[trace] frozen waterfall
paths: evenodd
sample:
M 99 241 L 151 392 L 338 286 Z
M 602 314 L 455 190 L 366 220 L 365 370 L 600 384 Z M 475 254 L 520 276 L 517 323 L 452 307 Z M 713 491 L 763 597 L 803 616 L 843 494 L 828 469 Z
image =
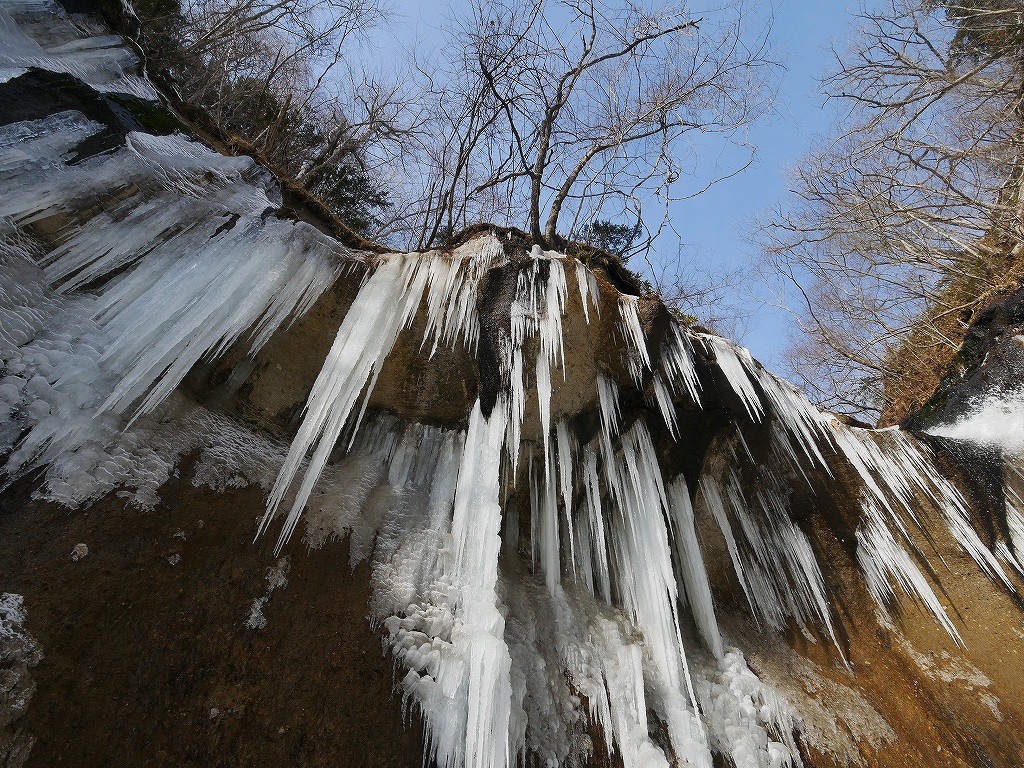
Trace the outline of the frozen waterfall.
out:
M 274 216 L 282 201 L 275 181 L 249 158 L 222 156 L 183 136 L 129 132 L 122 147 L 72 164 L 70 150 L 103 128 L 76 110 L 0 127 L 0 447 L 7 479 L 44 469 L 46 497 L 75 507 L 116 488 L 151 507 L 181 454 L 198 449 L 204 481 L 220 487 L 238 477 L 268 488 L 269 501 L 258 532 L 274 532 L 282 548 L 306 516 L 311 546 L 331 535 L 351 535 L 353 561 L 372 560 L 372 622 L 385 631 L 406 706 L 424 717 L 427 757 L 444 768 L 476 768 L 570 763 L 587 728 L 597 728 L 626 767 L 685 765 L 711 768 L 716 753 L 745 768 L 800 765 L 797 712 L 755 676 L 719 624 L 699 517 L 711 521 L 753 618 L 768 628 L 798 627 L 840 646 L 824 566 L 791 506 L 796 492 L 831 503 L 821 488 L 834 476 L 852 477 L 862 515 L 852 543 L 868 591 L 884 611 L 903 592 L 924 607 L 958 641 L 958 627 L 914 557 L 922 504 L 936 510 L 959 547 L 991 577 L 1010 590 L 1024 536 L 1024 502 L 1010 495 L 1012 542 L 986 543 L 972 525 L 969 503 L 940 469 L 929 446 L 907 432 L 856 429 L 824 414 L 731 342 L 660 318 L 660 332 L 645 312 L 660 311 L 654 300 L 625 294 L 581 261 L 536 247 L 519 252 L 493 233 L 448 250 L 370 255 L 352 251 L 308 224 Z M 236 349 L 249 360 L 344 280 L 354 290 L 288 443 L 192 402 L 178 390 L 189 372 Z M 450 349 L 477 359 L 484 340 L 496 352 L 494 405 L 488 411 L 479 392 L 459 425 L 415 421 L 369 404 L 395 346 L 410 339 L 420 366 Z M 154 97 L 120 55 L 47 57 L 0 8 L 0 73 L 7 80 L 37 66 L 71 74 L 99 88 Z M 704 444 L 700 466 L 682 471 L 669 456 L 696 439 L 695 419 L 715 408 L 723 426 Z M 987 433 L 998 411 L 989 405 L 945 435 Z M 499 312 L 480 305 L 487 281 L 501 281 Z M 89 205 L 101 213 L 77 217 Z

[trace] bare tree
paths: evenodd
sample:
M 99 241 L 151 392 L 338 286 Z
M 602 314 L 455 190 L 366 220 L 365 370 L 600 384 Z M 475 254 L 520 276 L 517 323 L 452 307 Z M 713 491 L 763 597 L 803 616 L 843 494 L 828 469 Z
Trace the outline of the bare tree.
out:
M 417 126 L 416 109 L 399 83 L 363 73 L 351 73 L 343 92 L 329 100 L 330 113 L 325 121 L 322 143 L 302 159 L 294 180 L 312 187 L 325 171 L 347 159 L 353 161 L 365 170 L 370 152 L 375 156 L 373 162 L 382 164 L 400 149 L 388 146 L 402 144 Z
M 657 267 L 653 264 L 648 265 L 654 278 L 652 286 L 676 318 L 690 326 L 701 326 L 715 333 L 741 342 L 749 327 L 753 302 L 742 294 L 747 278 L 745 271 L 737 267 L 727 268 L 698 259 L 688 258 L 684 251 L 690 252 L 690 247 L 681 243 L 677 258 Z
M 640 221 L 642 204 L 655 198 L 666 204 L 692 156 L 681 140 L 689 133 L 718 133 L 743 144 L 742 129 L 768 108 L 772 97 L 767 84 L 772 66 L 766 47 L 766 29 L 748 39 L 742 8 L 734 8 L 732 18 L 720 23 L 690 17 L 683 6 L 663 5 L 652 10 L 632 0 L 612 6 L 585 0 L 528 0 L 522 3 L 477 1 L 468 16 L 449 28 L 449 48 L 460 56 L 442 76 L 432 75 L 430 85 L 437 100 L 441 142 L 432 149 L 431 204 L 420 232 L 420 245 L 427 245 L 442 233 L 472 222 L 466 218 L 487 210 L 515 224 L 525 223 L 536 243 L 555 244 L 563 217 L 572 216 L 567 235 L 592 222 L 603 206 L 616 206 Z
M 923 401 L 934 385 L 942 362 L 951 359 L 973 310 L 1014 280 L 1023 231 L 1020 202 L 1024 131 L 1022 116 L 1022 11 L 1019 4 L 992 0 L 946 4 L 895 0 L 881 11 L 861 14 L 862 29 L 850 50 L 837 54 L 837 72 L 825 82 L 826 93 L 845 108 L 836 134 L 794 170 L 794 199 L 765 223 L 763 240 L 772 270 L 794 286 L 796 314 L 805 336 L 792 349 L 792 373 L 809 385 L 822 405 L 842 411 L 881 414 L 889 422 Z
M 317 194 L 350 226 L 372 237 L 388 230 L 390 200 L 384 178 L 421 121 L 408 89 L 399 79 L 369 73 L 352 53 L 367 32 L 387 18 L 384 0 L 135 0 L 144 23 L 144 41 L 150 61 L 172 75 L 186 101 L 203 109 L 225 132 L 245 139 L 285 173 Z
M 204 71 L 192 72 L 195 82 L 190 83 L 190 92 L 215 89 L 222 95 L 233 80 L 243 77 L 261 80 L 268 89 L 280 78 L 295 80 L 300 72 L 310 87 L 303 98 L 309 99 L 331 70 L 341 61 L 344 49 L 353 36 L 381 22 L 385 16 L 382 0 L 182 0 L 179 13 L 183 22 L 179 34 L 183 54 L 188 60 L 205 62 Z M 301 109 L 309 102 L 302 100 L 295 105 Z
M 771 63 L 766 48 L 767 28 L 748 33 L 741 2 L 704 20 L 691 18 L 682 5 L 660 5 L 652 10 L 634 0 L 605 5 L 589 0 L 528 0 L 524 3 L 475 1 L 468 14 L 446 26 L 445 61 L 415 61 L 416 77 L 361 77 L 343 53 L 350 40 L 384 17 L 383 0 L 182 0 L 177 12 L 176 74 L 188 98 L 208 110 L 220 124 L 250 140 L 299 181 L 315 189 L 337 178 L 339 166 L 378 178 L 391 206 L 365 233 L 400 246 L 427 248 L 469 224 L 485 221 L 528 228 L 538 244 L 554 245 L 565 221 L 565 235 L 576 235 L 603 213 L 643 226 L 645 235 L 632 248 L 642 251 L 664 226 L 669 203 L 697 161 L 686 135 L 715 133 L 752 152 L 742 129 L 771 105 Z M 642 211 L 654 201 L 661 209 L 660 222 Z M 139 0 L 177 8 L 179 0 Z

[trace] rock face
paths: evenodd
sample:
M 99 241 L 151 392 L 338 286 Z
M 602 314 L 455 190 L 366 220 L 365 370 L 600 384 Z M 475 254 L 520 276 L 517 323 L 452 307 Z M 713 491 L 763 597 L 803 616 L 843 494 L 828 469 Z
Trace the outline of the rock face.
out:
M 252 542 L 254 521 L 265 500 L 258 488 L 198 489 L 192 485 L 187 461 L 181 474 L 161 487 L 162 503 L 153 510 L 141 511 L 112 494 L 85 510 L 69 514 L 65 508 L 35 500 L 0 517 L 4 588 L 25 589 L 26 622 L 45 656 L 31 672 L 36 692 L 16 726 L 34 741 L 26 766 L 233 765 L 422 766 L 422 745 L 419 725 L 405 723 L 400 704 L 392 698 L 393 668 L 366 622 L 370 568 L 348 569 L 346 547 L 334 542 L 311 557 L 297 540 L 280 558 Z M 267 576 L 283 562 L 296 564 L 287 573 L 287 583 L 271 591 Z M 89 554 L 76 562 L 70 556 L 76 543 L 87 543 Z M 254 601 L 268 598 L 258 608 L 266 623 L 251 622 Z
M 1021 390 L 1024 379 L 1024 291 L 1019 290 L 996 301 L 976 316 L 966 334 L 964 343 L 950 371 L 940 384 L 935 394 L 922 410 L 908 418 L 903 426 L 909 429 L 922 430 L 959 421 L 972 412 L 986 399 L 998 396 L 1004 400 L 1012 399 Z
M 609 267 L 534 248 L 511 231 L 487 230 L 450 251 L 397 254 L 352 250 L 313 216 L 285 217 L 279 182 L 249 157 L 224 157 L 180 131 L 126 44 L 76 9 L 35 1 L 0 4 L 0 446 L 7 482 L 0 498 L 0 752 L 7 765 L 418 765 L 503 766 L 511 764 L 661 766 L 1019 766 L 1024 760 L 1024 622 L 1021 610 L 1024 480 L 1007 430 L 981 436 L 977 408 L 955 392 L 932 420 L 878 432 L 844 427 L 725 339 L 679 327 L 655 296 L 637 297 Z M 991 353 L 970 386 L 980 392 L 997 379 L 1002 404 L 1019 391 L 1014 367 L 998 368 Z M 126 9 L 108 5 L 121 32 L 132 29 Z M 995 342 L 1012 364 L 1014 330 Z
M 34 740 L 19 721 L 26 711 L 35 690 L 35 682 L 30 671 L 39 663 L 42 656 L 38 645 L 34 639 L 25 629 L 24 598 L 19 594 L 3 593 L 0 597 L 0 702 L 0 755 L 4 766 L 19 768 L 24 764 L 33 745 Z

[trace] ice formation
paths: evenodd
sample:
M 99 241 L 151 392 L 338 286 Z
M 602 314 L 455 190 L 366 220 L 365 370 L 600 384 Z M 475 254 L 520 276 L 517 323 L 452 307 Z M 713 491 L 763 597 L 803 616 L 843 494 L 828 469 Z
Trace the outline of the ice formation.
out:
M 5 0 L 0 7 L 0 82 L 5 82 L 33 67 L 72 75 L 101 92 L 124 93 L 158 102 L 158 95 L 149 82 L 138 74 L 138 61 L 120 37 L 111 34 L 87 17 L 81 16 L 72 21 L 55 2 L 35 0 Z M 93 35 L 82 35 L 82 25 L 94 26 Z M 40 37 L 59 42 L 47 45 L 40 41 Z
M 69 167 L 63 159 L 71 145 L 101 128 L 76 112 L 62 112 L 48 118 L 0 127 L 0 179 L 18 189 L 20 194 L 4 197 L 0 222 L 0 356 L 5 362 L 0 383 L 0 406 L 10 414 L 0 435 L 9 476 L 40 466 L 48 467 L 48 495 L 74 504 L 88 500 L 132 477 L 156 473 L 154 488 L 167 476 L 158 455 L 131 433 L 122 435 L 127 424 L 161 406 L 194 363 L 223 351 L 244 334 L 254 351 L 295 314 L 303 312 L 352 263 L 347 252 L 308 225 L 261 219 L 276 192 L 251 160 L 227 159 L 184 138 L 130 134 L 126 146 L 113 155 Z M 124 202 L 129 215 L 110 219 L 101 214 L 81 224 L 67 223 L 67 235 L 57 249 L 42 255 L 24 228 L 103 194 L 114 184 L 132 183 L 139 191 Z M 97 292 L 82 292 L 78 287 L 120 273 Z M 237 217 L 231 229 L 217 228 L 233 215 Z M 32 429 L 18 440 L 27 419 Z
M 32 671 L 43 658 L 42 649 L 27 627 L 27 613 L 22 595 L 4 592 L 0 596 L 0 705 L 0 759 L 7 765 L 17 768 L 23 765 L 34 743 L 33 737 L 22 728 L 19 721 L 27 710 L 36 691 L 36 682 L 32 676 Z
M 258 482 L 270 492 L 261 532 L 280 525 L 279 549 L 305 516 L 307 543 L 349 534 L 353 562 L 372 558 L 372 621 L 385 629 L 407 707 L 423 714 L 429 759 L 446 768 L 517 766 L 531 754 L 548 766 L 566 764 L 593 747 L 587 728 L 596 727 L 626 766 L 711 765 L 716 752 L 745 768 L 797 766 L 799 714 L 753 674 L 720 627 L 697 518 L 713 520 L 754 618 L 772 628 L 794 624 L 834 638 L 834 617 L 819 558 L 791 508 L 794 494 L 814 495 L 834 475 L 854 477 L 861 509 L 855 552 L 868 588 L 883 608 L 903 592 L 919 600 L 955 639 L 958 630 L 914 560 L 925 508 L 935 510 L 955 540 L 993 578 L 1012 588 L 1002 566 L 1018 568 L 1024 539 L 1024 476 L 1008 486 L 1010 540 L 989 548 L 971 526 L 968 502 L 937 468 L 929 448 L 909 434 L 854 429 L 815 409 L 795 389 L 766 372 L 746 351 L 719 337 L 689 331 L 670 319 L 658 338 L 646 331 L 639 298 L 621 294 L 581 262 L 541 248 L 511 256 L 497 236 L 483 235 L 451 251 L 371 256 L 350 251 L 308 224 L 276 217 L 281 195 L 269 174 L 247 158 L 226 158 L 185 137 L 129 132 L 121 148 L 71 163 L 72 149 L 103 128 L 76 111 L 0 127 L 0 448 L 9 478 L 45 466 L 45 496 L 74 506 L 123 487 L 150 506 L 181 453 L 200 450 L 196 481 L 215 486 Z M 192 404 L 175 390 L 191 369 L 243 344 L 251 357 L 340 279 L 359 285 L 306 401 L 296 436 L 287 446 Z M 496 392 L 480 391 L 460 428 L 412 422 L 367 407 L 385 362 L 401 335 L 415 332 L 424 366 L 441 350 L 458 348 L 476 357 L 483 337 L 497 350 Z M 25 2 L 0 7 L 0 75 L 8 80 L 33 66 L 69 73 L 102 91 L 155 97 L 121 49 L 108 40 L 47 52 L 16 19 Z M 618 340 L 580 389 L 572 380 L 565 315 L 579 300 L 589 332 Z M 709 403 L 731 414 L 697 469 L 688 475 L 664 459 L 668 447 L 696 441 L 692 417 Z M 486 281 L 501 279 L 505 313 L 485 327 L 480 299 Z M 249 626 L 262 626 L 264 604 L 284 573 L 252 607 Z M 962 437 L 986 420 L 984 412 L 951 437 Z

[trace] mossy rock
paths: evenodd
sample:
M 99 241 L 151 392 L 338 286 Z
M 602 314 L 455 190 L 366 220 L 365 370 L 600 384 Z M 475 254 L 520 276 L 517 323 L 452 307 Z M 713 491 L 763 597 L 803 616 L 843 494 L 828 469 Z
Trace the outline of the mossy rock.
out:
M 168 110 L 160 104 L 145 100 L 129 94 L 114 93 L 107 95 L 106 100 L 128 111 L 141 128 L 150 133 L 158 135 L 166 135 L 176 132 L 189 133 L 189 128 Z

